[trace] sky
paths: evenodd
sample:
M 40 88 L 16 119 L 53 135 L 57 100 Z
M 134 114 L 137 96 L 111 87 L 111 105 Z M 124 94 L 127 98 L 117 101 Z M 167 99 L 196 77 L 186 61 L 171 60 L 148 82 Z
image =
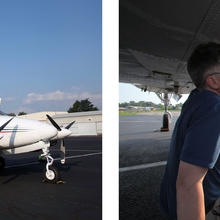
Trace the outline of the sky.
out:
M 119 103 L 134 101 L 138 102 L 139 101 L 153 102 L 153 103 L 157 104 L 162 103 L 161 101 L 154 92 L 147 92 L 149 91 L 144 92 L 140 89 L 131 84 L 123 83 L 119 83 Z M 175 105 L 180 103 L 184 103 L 188 97 L 188 95 L 182 95 L 181 99 L 177 102 L 172 98 L 170 99 L 172 105 Z
M 102 108 L 102 21 L 102 7 L 101 0 L 36 0 L 9 0 L 0 2 L 0 63 L 1 91 L 0 96 L 2 99 L 0 109 L 5 112 L 10 113 L 10 112 L 17 113 L 23 111 L 29 113 L 41 111 L 67 111 L 70 106 L 77 100 L 88 98 L 96 106 L 100 109 Z

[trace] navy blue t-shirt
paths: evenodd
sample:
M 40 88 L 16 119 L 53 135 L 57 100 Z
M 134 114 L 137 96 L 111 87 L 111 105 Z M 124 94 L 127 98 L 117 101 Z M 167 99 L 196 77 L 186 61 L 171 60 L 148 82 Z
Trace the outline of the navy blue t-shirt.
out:
M 208 90 L 200 91 L 196 89 L 191 92 L 189 97 L 183 106 L 181 114 L 176 123 L 172 136 L 167 164 L 161 187 L 160 196 L 160 203 L 161 209 L 164 214 L 172 219 L 177 219 L 176 206 L 176 182 L 180 160 L 191 164 L 207 168 L 208 170 L 203 182 L 203 186 L 205 198 L 205 205 L 207 206 L 220 197 L 220 161 L 219 157 L 220 147 L 220 96 Z

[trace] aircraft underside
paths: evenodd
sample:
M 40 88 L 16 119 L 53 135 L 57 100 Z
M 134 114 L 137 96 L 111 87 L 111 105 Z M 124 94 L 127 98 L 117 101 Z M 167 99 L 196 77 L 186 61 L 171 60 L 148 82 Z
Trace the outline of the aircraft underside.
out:
M 193 50 L 198 44 L 211 41 L 220 42 L 220 31 L 219 27 L 220 19 L 220 1 L 216 0 L 198 0 L 194 1 L 188 0 L 184 1 L 176 0 L 162 1 L 164 0 L 155 1 L 151 0 L 145 1 L 120 0 L 119 23 L 120 30 L 119 47 L 119 81 L 133 84 L 144 91 L 153 91 L 159 96 L 163 96 L 165 107 L 168 101 L 168 94 L 175 94 L 177 101 L 181 94 L 188 94 L 194 87 L 193 83 L 188 74 L 186 68 L 186 62 Z

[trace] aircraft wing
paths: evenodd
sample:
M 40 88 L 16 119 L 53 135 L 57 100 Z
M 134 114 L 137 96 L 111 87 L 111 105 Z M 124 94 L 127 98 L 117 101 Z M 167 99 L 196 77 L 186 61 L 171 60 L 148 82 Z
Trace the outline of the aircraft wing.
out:
M 120 82 L 131 83 L 142 89 L 157 92 L 169 92 L 179 94 L 189 93 L 194 87 L 194 86 L 186 70 L 186 61 L 197 44 L 210 41 L 220 42 L 220 0 L 170 0 L 166 1 L 162 0 L 140 0 L 136 1 L 130 0 L 120 0 L 120 15 L 119 19 L 120 24 L 119 57 L 119 78 Z

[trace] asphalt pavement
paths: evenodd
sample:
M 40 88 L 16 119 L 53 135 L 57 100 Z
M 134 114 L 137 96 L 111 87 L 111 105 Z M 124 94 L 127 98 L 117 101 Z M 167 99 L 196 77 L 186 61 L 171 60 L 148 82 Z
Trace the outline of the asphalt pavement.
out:
M 81 220 L 97 220 L 102 219 L 102 137 L 77 137 L 71 138 L 65 140 L 67 155 L 66 165 L 62 165 L 57 159 L 54 163 L 59 170 L 63 181 L 63 184 L 52 184 L 43 182 L 43 174 L 42 172 L 45 167 L 45 163 L 40 163 L 37 158 L 40 152 L 28 153 L 16 155 L 10 155 L 6 156 L 6 169 L 0 175 L 0 193 L 1 197 L 0 202 L 0 219 L 12 219 L 34 219 L 38 220 L 51 219 L 58 220 L 62 219 Z M 57 145 L 51 148 L 52 157 L 59 158 L 59 149 Z
M 158 202 L 160 185 L 163 175 L 169 149 L 170 140 L 174 126 L 179 114 L 173 114 L 172 121 L 170 125 L 170 132 L 161 132 L 159 131 L 162 125 L 162 114 L 148 115 L 150 114 L 140 115 L 120 116 L 119 121 L 119 133 L 120 131 L 119 140 L 119 191 L 120 203 L 119 212 L 120 220 L 166 220 L 161 214 L 159 207 L 159 200 Z

